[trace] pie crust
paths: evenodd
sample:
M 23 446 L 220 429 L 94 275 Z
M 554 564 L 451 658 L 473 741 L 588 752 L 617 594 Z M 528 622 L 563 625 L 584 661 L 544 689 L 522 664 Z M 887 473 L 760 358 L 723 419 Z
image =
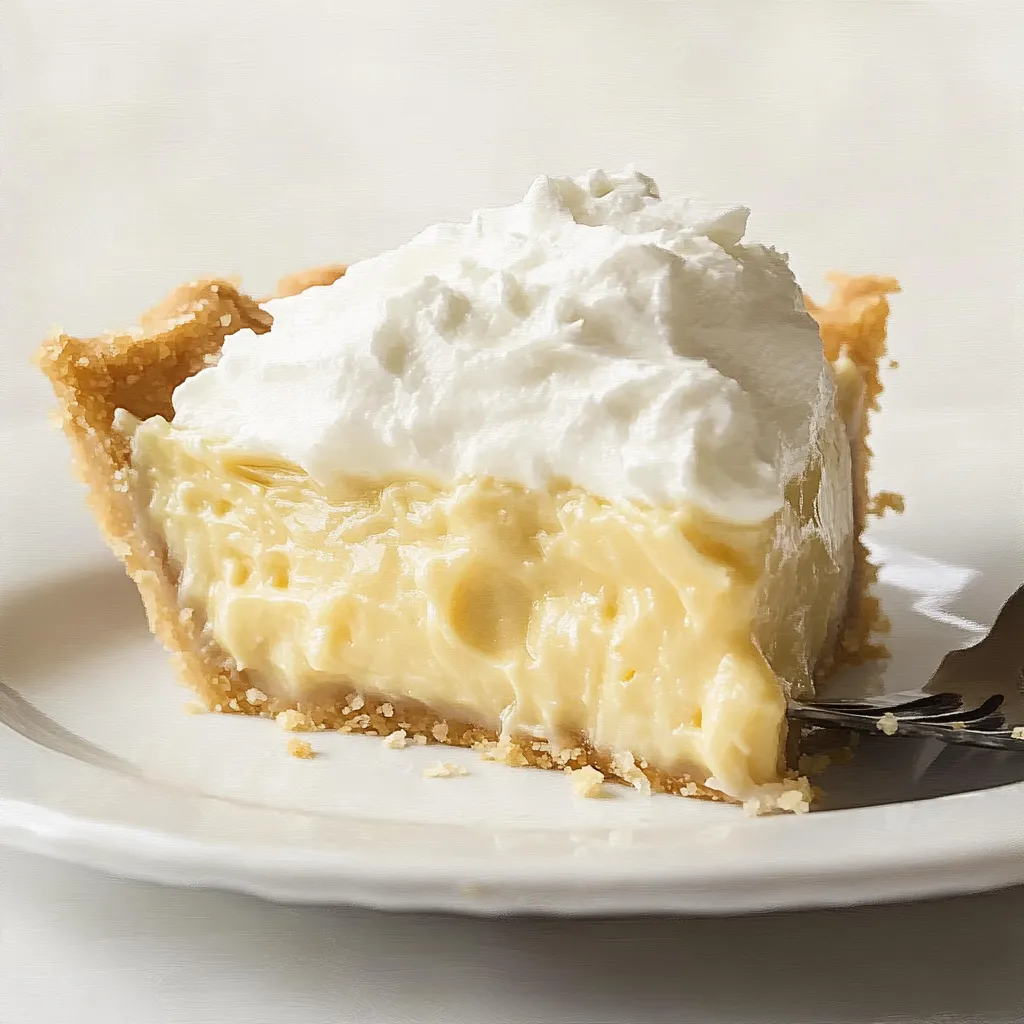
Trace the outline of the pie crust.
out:
M 471 722 L 442 718 L 422 704 L 351 694 L 345 701 L 323 706 L 293 703 L 264 695 L 214 642 L 203 638 L 189 614 L 178 607 L 176 572 L 139 526 L 129 488 L 130 442 L 113 424 L 118 408 L 142 420 L 158 414 L 171 419 L 173 389 L 216 357 L 226 336 L 246 327 L 259 335 L 269 330 L 273 319 L 256 301 L 225 280 L 203 280 L 182 286 L 142 318 L 139 332 L 82 339 L 62 334 L 44 343 L 37 358 L 59 399 L 62 424 L 72 446 L 76 472 L 89 488 L 89 501 L 105 538 L 142 594 L 151 630 L 170 651 L 178 674 L 209 710 L 274 718 L 288 730 L 337 730 L 382 736 L 404 729 L 410 741 L 482 748 L 488 757 L 511 764 L 568 770 L 590 765 L 605 775 L 647 790 L 679 793 L 724 802 L 728 798 L 684 775 L 671 775 L 630 758 L 593 750 L 581 736 L 556 749 L 544 740 L 523 740 L 499 745 L 498 735 Z M 882 390 L 879 367 L 886 350 L 887 294 L 899 289 L 893 278 L 833 276 L 834 295 L 824 306 L 807 301 L 808 310 L 819 321 L 825 353 L 832 362 L 845 352 L 847 373 L 856 373 L 863 383 L 852 439 L 857 546 L 846 621 L 829 666 L 877 656 L 885 651 L 871 637 L 887 627 L 871 588 L 877 574 L 860 539 L 866 517 L 900 505 L 895 495 L 870 496 L 866 482 L 871 453 L 868 443 L 868 418 Z M 330 284 L 346 271 L 340 264 L 294 275 L 280 282 L 276 297 L 296 294 L 309 287 Z

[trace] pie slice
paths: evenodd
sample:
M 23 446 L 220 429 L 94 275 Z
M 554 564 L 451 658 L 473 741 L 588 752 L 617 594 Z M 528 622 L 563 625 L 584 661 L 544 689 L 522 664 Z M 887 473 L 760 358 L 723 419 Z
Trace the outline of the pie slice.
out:
M 192 282 L 146 315 L 136 333 L 88 339 L 60 336 L 44 344 L 39 361 L 58 394 L 65 428 L 100 527 L 142 594 L 152 630 L 172 654 L 179 675 L 210 710 L 276 718 L 287 728 L 338 730 L 481 748 L 509 763 L 566 769 L 587 765 L 641 789 L 805 809 L 809 789 L 785 765 L 786 700 L 843 661 L 877 655 L 871 636 L 885 625 L 869 589 L 874 577 L 860 538 L 866 516 L 894 502 L 868 495 L 868 415 L 877 405 L 892 278 L 835 276 L 831 302 L 806 305 L 821 328 L 821 383 L 807 409 L 750 407 L 734 380 L 762 369 L 690 357 L 669 388 L 654 349 L 640 361 L 615 349 L 631 329 L 609 306 L 649 271 L 655 289 L 678 279 L 634 246 L 624 276 L 621 238 L 602 235 L 597 284 L 562 318 L 575 345 L 590 326 L 604 330 L 581 355 L 564 340 L 514 361 L 525 330 L 539 331 L 524 307 L 543 291 L 528 271 L 454 292 L 400 250 L 391 263 L 348 275 L 338 266 L 283 281 L 279 299 L 261 304 L 225 281 Z M 687 209 L 687 245 L 738 263 L 743 274 L 781 275 L 774 251 L 741 247 L 728 220 Z M 411 265 L 416 287 L 375 306 L 366 344 L 340 356 L 332 310 L 352 311 L 345 337 L 357 338 L 375 273 L 405 273 Z M 686 440 L 677 492 L 667 494 L 652 453 L 668 404 L 686 392 L 670 427 Z M 719 445 L 742 414 L 764 459 L 735 467 Z M 482 334 L 468 338 L 478 295 L 499 295 L 500 309 L 518 316 L 501 351 L 491 339 L 502 323 L 490 306 Z M 440 385 L 497 353 L 502 359 L 476 379 L 484 394 L 443 392 Z M 767 315 L 803 331 L 803 311 L 750 309 L 757 331 Z M 573 229 L 597 217 L 603 185 L 597 180 L 592 210 L 572 213 Z M 765 467 L 786 466 L 774 508 Z M 567 359 L 576 373 L 612 374 L 589 378 L 585 392 L 562 374 Z M 426 436 L 458 462 L 449 471 L 421 441 Z M 545 412 L 533 419 L 541 444 L 521 430 L 525 409 Z M 590 461 L 577 472 L 557 473 L 582 449 Z M 561 361 L 528 385 L 529 374 L 548 357 Z M 551 267 L 517 251 L 515 267 Z M 712 446 L 716 457 L 695 462 L 698 445 Z M 778 432 L 800 440 L 775 451 Z M 448 347 L 471 346 L 450 365 Z M 500 389 L 520 389 L 506 406 Z

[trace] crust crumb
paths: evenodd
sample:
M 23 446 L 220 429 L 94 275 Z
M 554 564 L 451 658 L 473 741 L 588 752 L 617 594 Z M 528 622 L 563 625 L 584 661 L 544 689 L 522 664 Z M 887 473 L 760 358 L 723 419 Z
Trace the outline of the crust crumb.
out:
M 382 745 L 389 749 L 401 749 L 407 747 L 407 732 L 403 729 L 399 729 L 385 736 L 382 741 Z
M 292 757 L 305 760 L 313 759 L 317 756 L 309 742 L 297 738 L 293 738 L 288 740 L 286 747 L 287 751 Z
M 794 775 L 777 784 L 771 784 L 760 787 L 758 792 L 743 803 L 744 812 L 751 816 L 758 816 L 775 812 L 784 812 L 802 814 L 809 812 L 812 799 L 812 790 L 808 779 L 803 776 Z
M 255 687 L 251 687 L 245 691 L 245 698 L 250 705 L 254 706 L 258 706 L 266 703 L 268 699 L 267 695 Z
M 465 776 L 469 774 L 467 769 L 453 762 L 438 762 L 424 769 L 423 774 L 424 778 L 449 778 Z
M 626 751 L 613 754 L 611 762 L 612 771 L 618 777 L 631 785 L 639 791 L 651 795 L 651 787 L 650 782 L 645 774 L 637 765 L 632 752 Z
M 604 776 L 600 771 L 588 765 L 578 769 L 568 771 L 569 780 L 574 794 L 579 797 L 586 798 L 596 798 L 603 795 Z
M 504 740 L 488 745 L 481 743 L 480 747 L 484 760 L 493 761 L 515 767 L 526 766 L 530 761 L 520 746 L 513 741 Z
M 903 495 L 892 491 L 880 491 L 871 497 L 868 507 L 868 515 L 880 518 L 884 516 L 888 510 L 901 515 L 905 512 L 905 499 Z
M 798 790 L 790 790 L 777 797 L 776 806 L 779 810 L 786 811 L 793 813 L 807 813 L 809 810 L 809 800 L 804 797 Z
M 891 736 L 897 733 L 899 726 L 898 720 L 892 712 L 886 712 L 876 721 L 876 728 L 887 736 Z
M 302 731 L 310 729 L 313 725 L 312 721 L 305 714 L 293 709 L 288 709 L 277 714 L 276 719 L 277 724 L 285 731 Z

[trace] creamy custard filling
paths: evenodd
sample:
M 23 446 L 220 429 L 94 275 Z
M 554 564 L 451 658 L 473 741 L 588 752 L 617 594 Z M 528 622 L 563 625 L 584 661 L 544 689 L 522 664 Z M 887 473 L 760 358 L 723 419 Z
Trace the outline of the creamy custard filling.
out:
M 324 488 L 295 465 L 255 459 L 156 417 L 138 426 L 133 437 L 133 489 L 144 520 L 178 575 L 179 601 L 255 686 L 284 699 L 327 705 L 355 690 L 394 699 L 410 698 L 480 726 L 557 741 L 564 735 L 583 735 L 595 749 L 630 754 L 666 771 L 708 778 L 735 796 L 778 779 L 785 722 L 785 686 L 805 688 L 818 661 L 834 644 L 848 589 L 852 534 L 849 451 L 841 421 L 834 414 L 823 428 L 812 462 L 790 486 L 779 514 L 756 524 L 726 524 L 689 503 L 668 508 L 597 497 L 567 483 L 541 490 L 479 477 L 446 485 L 421 478 L 341 479 Z

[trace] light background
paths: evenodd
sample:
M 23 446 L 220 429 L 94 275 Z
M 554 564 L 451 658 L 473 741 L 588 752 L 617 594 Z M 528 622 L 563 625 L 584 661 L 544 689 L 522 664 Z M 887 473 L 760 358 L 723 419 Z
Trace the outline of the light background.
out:
M 26 360 L 53 326 L 86 334 L 127 324 L 179 282 L 207 274 L 239 274 L 257 294 L 287 272 L 326 261 L 350 261 L 402 241 L 425 224 L 519 197 L 535 174 L 638 163 L 672 192 L 748 203 L 752 234 L 790 252 L 798 278 L 820 295 L 828 268 L 896 273 L 905 286 L 893 319 L 892 350 L 900 362 L 879 428 L 877 484 L 931 496 L 938 464 L 955 477 L 957 459 L 978 460 L 992 435 L 1024 437 L 1024 200 L 1024 73 L 1020 71 L 1024 21 L 1019 3 L 960 0 L 444 0 L 307 0 L 295 4 L 231 0 L 5 0 L 3 46 L 2 381 L 0 408 L 37 416 L 48 397 Z M 1024 501 L 1024 479 L 997 486 L 999 502 Z M 955 560 L 943 536 L 926 553 Z M 960 493 L 967 516 L 975 499 Z
M 779 0 L 481 0 L 261 3 L 238 0 L 6 0 L 0 7 L 0 415 L 36 429 L 46 403 L 46 389 L 26 363 L 37 342 L 55 325 L 80 334 L 125 324 L 181 280 L 204 274 L 241 274 L 256 292 L 299 267 L 369 255 L 439 218 L 459 218 L 475 205 L 512 201 L 539 171 L 566 173 L 635 161 L 669 191 L 744 202 L 753 207 L 752 234 L 791 252 L 797 276 L 816 294 L 828 268 L 896 273 L 906 292 L 896 300 L 891 347 L 899 360 L 878 432 L 878 485 L 908 490 L 920 553 L 977 564 L 1009 586 L 1024 574 L 1024 461 L 1006 457 L 1024 437 L 1024 15 L 1018 2 Z M 1019 895 L 916 909 L 700 925 L 507 926 L 378 918 L 361 912 L 282 910 L 231 897 L 179 894 L 109 881 L 6 854 L 0 860 L 0 1021 L 7 1024 L 79 1019 L 193 1021 L 280 1020 L 294 1002 L 297 1019 L 323 1020 L 332 1001 L 341 1020 L 441 1020 L 445 989 L 458 990 L 459 1020 L 604 1020 L 585 988 L 603 993 L 611 1020 L 881 1020 L 888 1011 L 870 988 L 872 955 L 888 957 L 893 1020 L 966 1019 L 974 1006 L 994 1020 L 1024 1020 L 1024 982 L 1013 980 L 1008 920 L 1024 911 Z M 811 943 L 819 933 L 852 945 L 858 981 L 832 1009 L 825 993 L 801 998 L 799 975 L 769 984 L 771 962 L 791 934 Z M 975 1004 L 956 993 L 950 949 L 965 973 L 988 979 Z M 737 949 L 757 964 L 733 992 L 720 965 Z M 899 953 L 937 957 L 935 972 L 891 970 Z M 984 495 L 956 485 L 961 471 L 993 466 Z M 683 969 L 674 983 L 653 980 L 688 959 L 695 943 L 706 972 Z M 1013 522 L 1011 550 L 986 540 Z M 960 931 L 949 945 L 929 945 L 944 926 Z M 85 998 L 94 971 L 105 992 Z M 419 982 L 435 994 L 417 1010 Z

